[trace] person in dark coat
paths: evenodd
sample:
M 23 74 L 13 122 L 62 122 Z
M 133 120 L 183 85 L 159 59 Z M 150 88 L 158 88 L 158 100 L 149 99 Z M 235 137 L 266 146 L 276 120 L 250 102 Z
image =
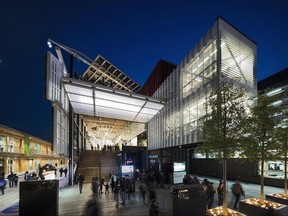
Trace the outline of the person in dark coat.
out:
M 59 171 L 60 173 L 60 177 L 62 177 L 64 171 L 62 167 L 61 167 Z
M 0 189 L 2 193 L 2 195 L 4 195 L 4 191 L 6 186 L 6 182 L 4 177 L 1 176 L 0 179 Z
M 232 186 L 232 192 L 234 195 L 235 196 L 234 209 L 238 209 L 238 205 L 241 195 L 245 196 L 244 190 L 243 189 L 239 181 L 236 181 Z
M 94 198 L 98 196 L 99 185 L 98 178 L 99 177 L 93 177 L 92 180 L 92 185 L 91 186 Z
M 213 205 L 214 199 L 214 197 L 216 192 L 214 188 L 214 183 L 212 182 L 211 181 L 207 188 L 207 201 L 208 209 L 211 209 Z
M 18 177 L 16 173 L 14 175 L 14 184 L 17 188 L 18 182 Z
M 223 204 L 223 198 L 224 188 L 224 184 L 220 179 L 219 184 L 219 185 L 217 189 L 218 197 L 218 206 L 222 206 Z
M 116 201 L 116 205 L 118 208 L 119 200 L 119 195 L 121 188 L 120 187 L 120 183 L 119 179 L 117 179 L 114 186 L 114 200 Z
M 14 175 L 12 171 L 7 177 L 7 178 L 9 182 L 9 186 L 10 188 L 14 186 Z
M 67 173 L 68 171 L 66 167 L 63 172 L 64 172 L 65 176 L 66 177 L 67 177 Z
M 85 180 L 81 173 L 79 173 L 79 175 L 77 179 L 77 181 L 79 186 L 79 190 L 80 194 L 82 193 L 83 185 L 84 180 Z
M 120 193 L 122 201 L 121 204 L 124 205 L 126 204 L 126 197 L 127 185 L 127 181 L 123 176 L 122 179 L 120 181 Z

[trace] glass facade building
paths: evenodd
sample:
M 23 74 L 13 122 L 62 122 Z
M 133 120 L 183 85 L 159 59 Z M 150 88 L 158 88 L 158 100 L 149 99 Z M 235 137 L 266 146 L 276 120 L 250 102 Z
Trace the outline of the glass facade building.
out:
M 214 25 L 173 71 L 154 93 L 152 97 L 167 101 L 164 107 L 148 124 L 148 149 L 153 150 L 174 147 L 180 147 L 184 145 L 201 142 L 197 134 L 199 124 L 198 119 L 205 114 L 204 104 L 206 96 L 214 90 L 217 84 L 221 75 L 232 81 L 236 87 L 242 87 L 248 90 L 249 94 L 256 96 L 257 89 L 256 80 L 256 44 L 250 39 L 221 17 L 218 17 Z

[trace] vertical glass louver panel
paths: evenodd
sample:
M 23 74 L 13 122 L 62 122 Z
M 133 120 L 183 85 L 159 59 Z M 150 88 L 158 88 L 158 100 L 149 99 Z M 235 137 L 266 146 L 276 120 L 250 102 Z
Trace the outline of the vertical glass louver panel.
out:
M 236 81 L 249 86 L 256 89 L 256 45 L 250 40 L 230 25 L 224 21 L 220 19 L 219 22 L 219 33 L 221 44 L 221 68 L 220 72 L 226 76 Z

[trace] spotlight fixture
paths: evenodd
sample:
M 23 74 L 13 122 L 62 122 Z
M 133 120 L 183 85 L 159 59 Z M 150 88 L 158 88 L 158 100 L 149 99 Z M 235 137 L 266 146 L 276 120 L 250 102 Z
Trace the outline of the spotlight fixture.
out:
M 50 40 L 48 40 L 47 43 L 48 47 L 51 48 L 52 48 L 52 44 Z

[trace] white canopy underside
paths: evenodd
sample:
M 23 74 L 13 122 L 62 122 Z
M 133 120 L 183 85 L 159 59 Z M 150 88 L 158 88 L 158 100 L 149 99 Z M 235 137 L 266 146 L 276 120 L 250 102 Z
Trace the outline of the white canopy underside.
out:
M 164 105 L 164 101 L 146 96 L 130 92 L 123 91 L 75 79 L 69 78 L 63 78 L 63 83 L 74 111 L 77 114 L 91 116 L 96 116 L 100 117 L 111 118 L 128 121 L 135 122 L 147 123 L 156 113 L 162 109 Z

